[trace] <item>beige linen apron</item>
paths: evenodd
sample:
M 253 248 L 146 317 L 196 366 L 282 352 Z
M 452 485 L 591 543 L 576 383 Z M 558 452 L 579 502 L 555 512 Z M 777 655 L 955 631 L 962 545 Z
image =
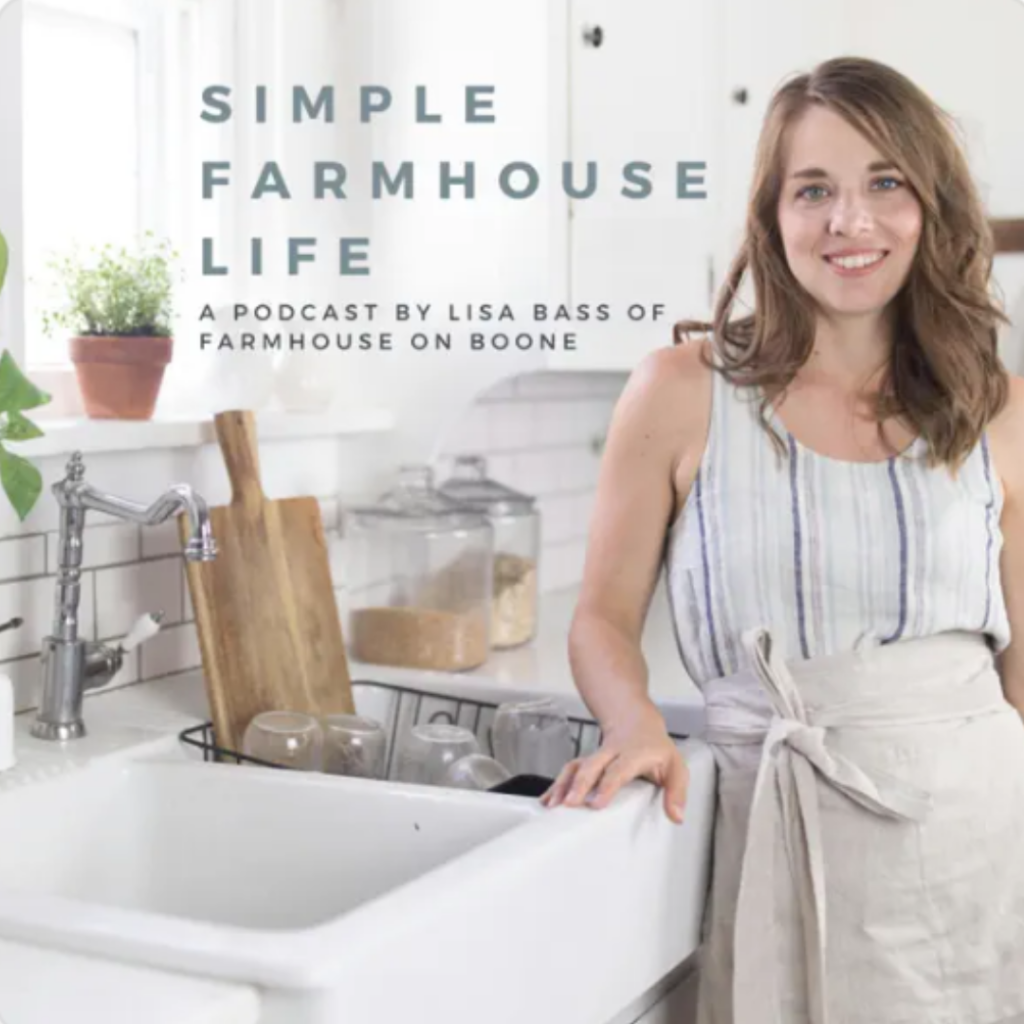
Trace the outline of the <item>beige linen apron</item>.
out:
M 786 663 L 764 629 L 742 635 L 753 671 L 706 682 L 707 733 L 719 770 L 712 882 L 702 950 L 698 1024 L 993 1024 L 1024 1020 L 1024 721 L 1004 697 L 991 653 L 981 635 L 957 632 L 862 649 L 854 653 Z

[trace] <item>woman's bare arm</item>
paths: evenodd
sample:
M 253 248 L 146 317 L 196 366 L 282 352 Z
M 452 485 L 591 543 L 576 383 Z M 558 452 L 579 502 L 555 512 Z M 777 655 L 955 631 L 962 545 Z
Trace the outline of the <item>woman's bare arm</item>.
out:
M 666 533 L 680 497 L 676 485 L 692 483 L 704 448 L 710 402 L 708 369 L 700 363 L 698 344 L 680 348 L 659 350 L 647 357 L 631 377 L 617 405 L 608 434 L 589 531 L 582 586 L 569 637 L 570 658 L 576 683 L 590 710 L 606 731 L 621 725 L 651 707 L 646 666 L 640 645 L 643 627 L 660 569 Z
M 667 527 L 695 475 L 704 446 L 710 402 L 710 372 L 701 362 L 698 344 L 659 351 L 649 355 L 631 377 L 615 409 L 607 438 L 589 531 L 583 581 L 569 636 L 569 655 L 576 686 L 606 736 L 599 752 L 571 764 L 544 798 L 546 804 L 605 806 L 624 783 L 641 776 L 665 787 L 666 810 L 678 822 L 685 797 L 687 770 L 665 730 L 664 721 L 648 694 L 648 670 L 640 647 L 643 627 L 660 569 Z
M 1024 716 L 1024 465 L 1020 456 L 1024 448 L 1024 379 L 1012 376 L 1009 400 L 1006 407 L 993 422 L 989 430 L 994 464 L 1003 485 L 1004 501 L 1000 524 L 1004 540 L 1000 568 L 1012 639 L 1010 645 L 999 658 L 1000 677 L 1006 699 Z

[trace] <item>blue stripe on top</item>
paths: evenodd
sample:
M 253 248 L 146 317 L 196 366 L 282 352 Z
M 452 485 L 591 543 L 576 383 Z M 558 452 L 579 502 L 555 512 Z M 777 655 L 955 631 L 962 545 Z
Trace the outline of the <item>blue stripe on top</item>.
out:
M 710 560 L 708 556 L 707 537 L 704 525 L 704 504 L 702 498 L 702 468 L 699 468 L 694 484 L 695 500 L 699 522 L 701 555 L 704 585 L 705 611 L 712 654 L 717 672 L 720 676 L 725 675 L 718 647 L 715 628 L 714 607 L 711 597 Z
M 951 630 L 983 631 L 998 651 L 1006 647 L 1011 636 L 999 572 L 1001 489 L 984 437 L 955 476 L 943 467 L 929 467 L 922 456 L 923 441 L 916 442 L 902 455 L 874 463 L 848 462 L 821 455 L 780 429 L 789 458 L 777 459 L 759 419 L 757 406 L 715 373 L 709 441 L 691 493 L 667 541 L 665 556 L 678 646 L 689 669 L 718 676 L 746 667 L 740 636 L 747 628 L 766 627 L 787 656 L 807 658 L 851 651 L 863 641 L 890 642 Z M 813 631 L 807 618 L 814 608 Z
M 907 610 L 907 525 L 902 492 L 896 472 L 896 458 L 887 459 L 889 478 L 892 486 L 895 508 L 899 545 L 898 619 L 895 631 L 882 642 L 888 643 L 900 639 L 906 626 Z
M 800 490 L 798 484 L 798 451 L 794 438 L 788 434 L 788 441 L 790 472 L 791 504 L 793 527 L 795 602 L 799 630 L 800 648 L 802 655 L 805 659 L 810 657 L 807 639 L 806 620 L 806 604 L 803 589 L 803 540 L 800 515 Z
M 985 520 L 986 526 L 986 554 L 985 558 L 986 574 L 986 585 L 985 589 L 986 597 L 984 614 L 980 628 L 983 632 L 988 627 L 991 610 L 991 581 L 992 551 L 994 540 L 992 525 L 992 512 L 996 504 L 991 471 L 987 434 L 983 434 L 981 440 L 981 448 L 985 477 L 988 488 L 989 499 L 986 508 Z

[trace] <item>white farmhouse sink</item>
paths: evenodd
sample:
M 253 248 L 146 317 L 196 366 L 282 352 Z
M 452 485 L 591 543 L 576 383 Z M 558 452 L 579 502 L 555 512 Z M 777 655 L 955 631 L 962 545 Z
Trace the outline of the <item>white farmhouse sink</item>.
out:
M 264 969 L 262 942 L 248 949 L 247 933 L 309 930 L 336 919 L 534 817 L 539 812 L 530 802 L 489 799 L 431 788 L 374 783 L 328 776 L 224 765 L 136 760 L 100 764 L 8 794 L 0 802 L 0 835 L 14 840 L 0 843 L 0 931 L 7 933 L 6 920 L 21 922 L 14 928 L 25 936 L 54 931 L 54 913 L 62 903 L 60 931 L 72 934 L 75 947 L 94 949 L 120 947 L 122 936 L 144 946 L 188 948 L 195 940 L 207 945 L 218 934 L 236 933 L 228 960 Z
M 342 1019 L 377 1024 L 411 1020 L 498 1024 L 598 1024 L 672 969 L 697 946 L 706 882 L 714 771 L 708 748 L 687 742 L 692 781 L 687 825 L 668 824 L 652 787 L 636 783 L 607 811 L 544 810 L 533 800 L 247 767 L 206 764 L 169 757 L 110 756 L 67 774 L 0 794 L 0 936 L 255 984 L 263 990 L 262 1024 L 324 1024 Z

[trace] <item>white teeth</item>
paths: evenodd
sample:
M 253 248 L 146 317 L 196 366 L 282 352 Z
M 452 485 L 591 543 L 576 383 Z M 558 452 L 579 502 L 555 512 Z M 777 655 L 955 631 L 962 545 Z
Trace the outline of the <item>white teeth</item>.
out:
M 872 265 L 882 259 L 884 253 L 879 252 L 872 254 L 867 254 L 845 257 L 827 257 L 830 261 L 846 269 L 857 269 Z

